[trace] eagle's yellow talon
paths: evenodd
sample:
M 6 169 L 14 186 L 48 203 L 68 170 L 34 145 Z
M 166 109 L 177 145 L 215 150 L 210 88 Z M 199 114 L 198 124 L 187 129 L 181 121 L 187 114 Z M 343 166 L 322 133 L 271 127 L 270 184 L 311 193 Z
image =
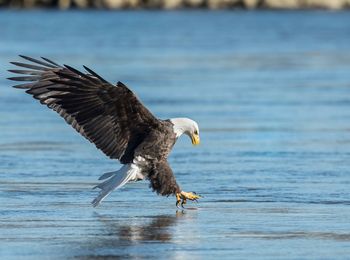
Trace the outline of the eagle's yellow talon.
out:
M 191 192 L 186 192 L 182 191 L 182 192 L 176 194 L 176 206 L 178 207 L 181 202 L 181 207 L 185 208 L 184 207 L 184 206 L 187 202 L 187 200 L 189 200 L 199 202 L 197 201 L 200 197 L 201 199 L 201 196 L 196 194 L 197 193 Z
M 187 202 L 186 198 L 185 198 L 182 200 L 181 207 L 184 208 L 184 206 Z
M 191 192 L 186 192 L 182 191 L 181 194 L 183 198 L 191 200 L 191 201 L 201 198 L 201 196 L 196 194 L 197 193 Z
M 181 201 L 181 195 L 182 194 L 178 193 L 176 195 L 176 207 L 180 208 L 179 207 L 179 205 Z

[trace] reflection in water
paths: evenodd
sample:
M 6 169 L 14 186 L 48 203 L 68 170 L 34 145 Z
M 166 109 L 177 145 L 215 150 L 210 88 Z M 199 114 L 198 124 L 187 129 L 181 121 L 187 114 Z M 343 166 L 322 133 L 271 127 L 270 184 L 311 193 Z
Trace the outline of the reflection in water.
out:
M 110 215 L 102 215 L 95 212 L 93 217 L 102 224 L 101 229 L 95 231 L 95 235 L 84 242 L 84 248 L 87 244 L 88 248 L 84 251 L 88 254 L 84 255 L 76 256 L 76 258 L 91 259 L 97 259 L 103 257 L 121 257 L 130 256 L 131 251 L 139 249 L 144 243 L 155 242 L 166 243 L 172 240 L 173 231 L 170 228 L 175 226 L 181 218 L 187 218 L 185 211 L 176 211 L 176 215 L 166 215 L 152 216 L 122 219 L 114 217 Z
M 176 220 L 184 214 L 183 212 L 177 212 L 176 217 L 170 216 L 159 216 L 154 219 L 150 224 L 142 226 L 143 225 L 137 226 L 125 226 L 121 227 L 118 231 L 119 238 L 125 241 L 158 241 L 162 242 L 171 240 L 171 234 L 168 229 L 170 227 L 175 224 Z
M 177 211 L 175 216 L 167 215 L 163 215 L 152 217 L 152 221 L 150 223 L 147 219 L 145 225 L 143 218 L 136 222 L 131 221 L 130 223 L 123 223 L 123 225 L 116 223 L 116 221 L 105 216 L 101 216 L 96 213 L 98 220 L 102 222 L 106 226 L 108 230 L 108 236 L 109 236 L 120 241 L 134 242 L 139 241 L 158 241 L 162 242 L 171 240 L 171 235 L 168 228 L 174 225 L 178 219 L 185 215 L 185 211 Z M 138 222 L 144 222 L 142 223 L 136 223 Z

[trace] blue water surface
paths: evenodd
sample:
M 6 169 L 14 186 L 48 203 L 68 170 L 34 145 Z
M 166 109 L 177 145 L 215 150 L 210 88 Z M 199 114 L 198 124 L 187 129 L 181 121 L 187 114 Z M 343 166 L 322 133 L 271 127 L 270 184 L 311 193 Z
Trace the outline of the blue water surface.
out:
M 0 259 L 104 259 L 108 258 L 217 259 L 348 259 L 350 254 L 350 169 L 350 16 L 348 12 L 303 11 L 295 12 L 264 11 L 260 12 L 226 11 L 127 11 L 119 12 L 97 11 L 0 11 Z M 200 125 L 202 144 L 194 149 L 186 136 L 180 139 L 169 159 L 182 190 L 198 192 L 204 196 L 198 204 L 189 203 L 185 211 L 176 210 L 174 197 L 160 197 L 150 191 L 147 181 L 130 184 L 108 197 L 99 208 L 93 209 L 90 203 L 98 191 L 92 189 L 101 173 L 120 168 L 119 162 L 110 160 L 73 130 L 58 116 L 21 91 L 12 88 L 7 69 L 14 68 L 8 61 L 19 61 L 18 54 L 48 58 L 80 68 L 83 64 L 94 69 L 111 82 L 121 81 L 128 85 L 158 118 L 185 117 L 194 118 Z

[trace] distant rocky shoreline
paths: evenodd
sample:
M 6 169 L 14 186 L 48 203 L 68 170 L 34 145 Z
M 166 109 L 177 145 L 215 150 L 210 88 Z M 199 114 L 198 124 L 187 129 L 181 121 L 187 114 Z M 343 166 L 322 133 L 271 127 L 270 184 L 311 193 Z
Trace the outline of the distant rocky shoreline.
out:
M 350 7 L 350 0 L 0 0 L 0 7 L 25 8 L 58 8 L 62 9 L 75 8 L 82 9 L 86 8 L 109 9 L 188 9 L 192 8 L 215 9 L 281 9 L 328 9 L 332 10 L 347 9 Z

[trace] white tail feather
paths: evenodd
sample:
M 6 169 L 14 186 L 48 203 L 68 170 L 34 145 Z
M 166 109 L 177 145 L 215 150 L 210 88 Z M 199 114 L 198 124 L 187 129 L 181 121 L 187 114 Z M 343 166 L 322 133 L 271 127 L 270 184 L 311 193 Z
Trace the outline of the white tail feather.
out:
M 139 172 L 139 170 L 136 165 L 130 164 L 128 164 L 123 166 L 120 170 L 113 172 L 109 172 L 102 175 L 99 179 L 99 180 L 108 179 L 93 188 L 97 188 L 101 189 L 98 196 L 91 202 L 94 208 L 95 207 L 97 206 L 101 203 L 103 199 L 109 195 L 113 190 L 120 188 L 130 181 L 136 180 Z
M 109 178 L 113 175 L 117 173 L 119 171 L 115 171 L 111 172 L 107 172 L 102 175 L 97 179 L 99 180 L 103 180 Z

